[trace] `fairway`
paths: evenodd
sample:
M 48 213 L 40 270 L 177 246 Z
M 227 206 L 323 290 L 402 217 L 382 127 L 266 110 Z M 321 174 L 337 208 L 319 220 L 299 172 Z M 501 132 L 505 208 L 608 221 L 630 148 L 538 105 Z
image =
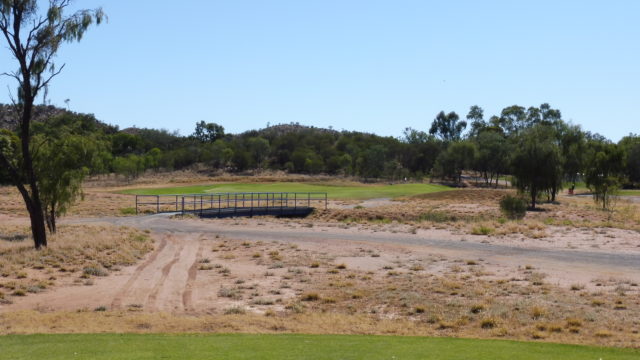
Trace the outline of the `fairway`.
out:
M 603 348 L 543 343 L 490 340 L 408 337 L 341 335 L 259 335 L 237 334 L 209 335 L 185 335 L 75 334 L 71 335 L 13 335 L 0 337 L 0 359 L 212 359 L 278 359 L 393 359 L 484 360 L 531 360 L 535 359 L 554 360 L 582 360 L 599 359 L 614 360 L 639 359 L 640 351 L 629 349 Z
M 428 193 L 451 190 L 453 189 L 444 185 L 426 184 L 369 185 L 353 185 L 343 186 L 337 185 L 315 184 L 288 182 L 275 182 L 273 183 L 227 183 L 221 184 L 178 187 L 135 189 L 121 191 L 126 194 L 149 195 L 184 194 L 202 194 L 220 192 L 327 192 L 329 199 L 340 200 L 363 200 L 377 198 L 393 198 Z

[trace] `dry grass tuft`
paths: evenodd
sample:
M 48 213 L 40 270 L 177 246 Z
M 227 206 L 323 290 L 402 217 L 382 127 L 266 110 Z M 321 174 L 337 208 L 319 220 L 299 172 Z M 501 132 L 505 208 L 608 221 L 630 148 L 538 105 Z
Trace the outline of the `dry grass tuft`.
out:
M 29 228 L 4 225 L 0 225 L 0 235 L 9 234 L 25 234 L 21 241 L 8 241 L 0 240 L 0 273 L 7 282 L 0 282 L 0 287 L 11 288 L 13 296 L 25 296 L 29 293 L 37 293 L 53 286 L 64 277 L 77 277 L 87 279 L 96 276 L 107 276 L 110 271 L 116 270 L 120 267 L 134 264 L 153 248 L 152 240 L 146 233 L 133 229 L 108 226 L 60 226 L 57 233 L 49 237 L 49 247 L 38 251 L 33 248 L 32 242 L 28 238 Z

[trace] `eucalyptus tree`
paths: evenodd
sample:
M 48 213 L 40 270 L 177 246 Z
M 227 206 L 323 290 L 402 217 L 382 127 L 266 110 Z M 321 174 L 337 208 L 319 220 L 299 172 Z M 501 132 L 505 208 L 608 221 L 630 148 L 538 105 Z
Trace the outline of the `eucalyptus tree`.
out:
M 601 205 L 603 210 L 611 209 L 611 203 L 624 180 L 624 154 L 623 150 L 619 145 L 606 141 L 590 140 L 588 146 L 585 158 L 585 181 L 587 186 L 593 193 L 594 200 L 597 204 Z
M 460 140 L 462 133 L 467 126 L 467 122 L 463 120 L 461 122 L 459 116 L 454 111 L 447 114 L 442 110 L 433 121 L 429 131 L 430 134 L 439 136 L 444 142 L 450 142 Z
M 19 145 L 15 151 L 0 151 L 0 165 L 5 168 L 12 182 L 20 192 L 30 216 L 32 233 L 35 247 L 40 248 L 47 245 L 44 210 L 39 187 L 39 177 L 49 175 L 45 172 L 41 174 L 35 171 L 31 128 L 33 117 L 34 104 L 39 95 L 46 92 L 51 82 L 63 70 L 64 65 L 56 66 L 54 60 L 62 44 L 81 40 L 86 30 L 94 23 L 99 24 L 106 17 L 101 9 L 76 11 L 70 15 L 65 15 L 71 4 L 71 0 L 49 0 L 45 9 L 41 8 L 42 2 L 35 0 L 0 0 L 0 31 L 11 55 L 17 64 L 17 70 L 5 72 L 4 75 L 14 79 L 18 83 L 17 97 L 12 96 L 13 112 L 17 125 L 17 134 L 19 138 Z
M 470 107 L 469 112 L 466 117 L 467 121 L 470 122 L 471 128 L 468 135 L 470 138 L 474 138 L 478 136 L 482 129 L 483 129 L 488 125 L 484 120 L 484 110 L 480 106 L 474 105 Z
M 550 126 L 542 124 L 538 124 L 524 130 L 517 138 L 518 145 L 515 150 L 512 157 L 512 172 L 516 180 L 515 184 L 521 192 L 528 194 L 531 200 L 531 208 L 535 209 L 540 194 L 546 191 L 551 193 L 561 185 L 562 177 L 562 160 L 561 151 L 556 139 L 555 129 Z
M 32 127 L 32 136 L 35 151 L 34 162 L 35 172 L 44 175 L 37 178 L 47 226 L 52 233 L 56 233 L 56 220 L 59 216 L 64 215 L 77 199 L 82 197 L 82 183 L 85 177 L 91 173 L 99 173 L 105 171 L 111 160 L 108 138 L 103 129 L 97 127 L 94 116 L 69 113 L 63 113 L 46 121 L 34 123 Z

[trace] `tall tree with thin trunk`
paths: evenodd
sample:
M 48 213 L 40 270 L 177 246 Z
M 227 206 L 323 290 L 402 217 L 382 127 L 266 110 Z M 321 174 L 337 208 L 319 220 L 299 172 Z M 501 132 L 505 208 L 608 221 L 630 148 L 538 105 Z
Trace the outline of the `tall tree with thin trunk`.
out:
M 34 103 L 41 92 L 45 93 L 52 79 L 59 75 L 65 65 L 55 67 L 54 59 L 61 45 L 66 42 L 79 41 L 87 29 L 94 23 L 99 24 L 106 17 L 101 9 L 78 11 L 67 17 L 64 13 L 70 6 L 72 0 L 49 0 L 45 11 L 39 7 L 45 1 L 31 0 L 0 0 L 0 31 L 12 56 L 17 62 L 17 70 L 2 73 L 18 81 L 17 99 L 12 97 L 13 108 L 19 140 L 17 151 L 0 151 L 0 166 L 6 168 L 12 182 L 19 190 L 30 216 L 33 239 L 36 249 L 47 245 L 44 211 L 39 186 L 39 176 L 47 175 L 35 172 L 31 125 L 33 118 Z

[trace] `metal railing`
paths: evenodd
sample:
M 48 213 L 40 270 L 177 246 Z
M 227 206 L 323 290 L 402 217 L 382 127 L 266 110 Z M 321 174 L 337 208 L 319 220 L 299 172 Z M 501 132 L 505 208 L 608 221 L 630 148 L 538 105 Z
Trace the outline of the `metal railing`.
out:
M 136 214 L 143 213 L 159 213 L 178 212 L 182 214 L 191 213 L 212 216 L 249 216 L 267 214 L 285 215 L 290 214 L 294 215 L 323 205 L 326 210 L 328 201 L 327 193 L 319 192 L 241 192 L 237 193 L 184 194 L 178 195 L 136 195 Z

